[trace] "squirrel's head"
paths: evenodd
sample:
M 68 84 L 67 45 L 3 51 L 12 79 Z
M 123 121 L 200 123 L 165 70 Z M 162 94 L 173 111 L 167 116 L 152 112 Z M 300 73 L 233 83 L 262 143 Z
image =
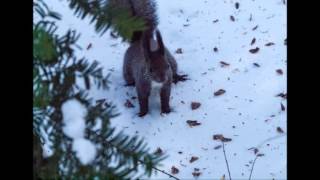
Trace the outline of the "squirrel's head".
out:
M 168 74 L 167 76 L 167 74 L 170 69 L 170 66 L 168 60 L 166 59 L 165 52 L 165 46 L 164 46 L 160 32 L 157 29 L 156 33 L 156 37 L 157 37 L 156 41 L 158 46 L 158 49 L 154 51 L 151 51 L 150 44 L 150 40 L 152 39 L 152 35 L 147 33 L 144 37 L 143 45 L 144 55 L 149 66 L 149 67 L 148 71 L 151 76 L 152 80 L 153 80 L 160 83 L 163 82 L 167 81 Z

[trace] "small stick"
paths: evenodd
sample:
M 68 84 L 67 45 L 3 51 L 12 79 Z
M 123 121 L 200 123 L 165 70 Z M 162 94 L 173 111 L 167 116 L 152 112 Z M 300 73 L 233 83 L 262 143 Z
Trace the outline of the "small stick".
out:
M 232 180 L 231 178 L 231 174 L 229 168 L 228 162 L 226 156 L 224 144 L 224 142 L 222 142 L 223 148 L 224 157 L 226 162 L 228 172 L 229 176 L 229 179 Z

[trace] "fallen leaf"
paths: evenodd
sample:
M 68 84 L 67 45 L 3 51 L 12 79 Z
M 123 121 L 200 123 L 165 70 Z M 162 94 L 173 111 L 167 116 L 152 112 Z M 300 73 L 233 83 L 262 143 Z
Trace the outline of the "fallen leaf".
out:
M 214 92 L 214 96 L 219 96 L 225 93 L 226 91 L 223 89 L 219 89 L 218 91 Z
M 276 44 L 272 42 L 271 42 L 268 43 L 264 45 L 267 46 L 271 46 Z
M 220 20 L 217 19 L 212 22 L 215 23 L 216 23 Z
M 221 148 L 223 146 L 219 145 L 217 146 L 215 146 L 214 149 L 216 150 Z
M 230 20 L 234 22 L 235 20 L 234 16 L 231 15 L 230 18 Z
M 177 54 L 182 54 L 183 53 L 181 48 L 178 48 L 176 51 Z
M 283 128 L 277 127 L 277 132 L 279 133 L 283 133 L 285 132 L 281 129 Z
M 265 155 L 263 154 L 257 154 L 257 157 L 261 157 Z
M 192 102 L 191 105 L 191 109 L 193 110 L 198 109 L 201 105 L 201 103 L 197 102 Z
M 251 49 L 249 51 L 250 53 L 254 53 L 253 54 L 258 52 L 259 51 L 259 47 L 255 47 L 257 48 Z
M 257 63 L 253 63 L 254 66 L 259 67 L 261 66 Z
M 218 48 L 216 47 L 215 46 L 213 50 L 215 51 L 213 52 L 218 52 Z
M 284 111 L 285 111 L 285 107 L 281 102 L 281 110 Z
M 174 166 L 172 166 L 171 171 L 172 174 L 176 174 L 179 173 L 179 169 L 178 169 Z
M 191 163 L 192 163 L 200 158 L 197 158 L 199 157 L 194 156 L 193 155 L 189 161 Z
M 237 1 L 235 4 L 235 8 L 238 9 L 239 7 L 239 3 Z
M 220 61 L 221 67 L 229 66 L 230 64 L 223 61 Z
M 186 121 L 187 123 L 190 127 L 197 126 L 198 126 L 202 124 L 200 123 L 195 120 L 188 120 Z
M 124 105 L 125 105 L 125 107 L 129 108 L 133 108 L 135 106 L 130 102 L 131 101 L 127 99 Z
M 284 45 L 287 45 L 287 37 L 284 41 Z
M 256 148 L 254 147 L 247 149 L 249 150 L 253 150 L 254 152 L 254 154 L 256 154 L 260 151 Z
M 199 177 L 201 174 L 201 172 L 194 172 L 191 174 L 195 177 Z
M 251 30 L 254 31 L 258 28 L 258 25 L 257 25 Z
M 283 71 L 281 69 L 277 69 L 276 71 L 279 75 L 283 75 Z
M 186 27 L 190 25 L 191 24 L 185 24 L 182 26 Z
M 251 46 L 252 45 L 256 42 L 256 38 L 253 38 L 251 42 Z
M 265 122 L 267 122 L 271 121 L 271 119 L 266 119 Z
M 184 152 L 180 151 L 177 153 L 181 154 Z
M 233 139 L 229 138 L 225 138 L 222 134 L 215 134 L 217 135 L 213 135 L 213 139 L 216 140 L 221 140 L 223 142 L 229 142 Z
M 87 47 L 87 50 L 89 50 L 92 46 L 91 42 Z
M 276 97 L 281 97 L 285 99 L 287 98 L 287 93 L 283 94 L 285 93 L 278 93 L 280 94 L 276 95 Z
M 162 149 L 159 147 L 158 147 L 154 154 L 158 155 L 162 155 L 163 153 Z

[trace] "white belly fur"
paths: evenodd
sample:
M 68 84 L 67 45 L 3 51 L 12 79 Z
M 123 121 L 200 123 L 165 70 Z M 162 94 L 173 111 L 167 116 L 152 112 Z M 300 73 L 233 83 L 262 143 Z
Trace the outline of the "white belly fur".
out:
M 151 81 L 151 85 L 152 89 L 157 89 L 162 87 L 163 85 L 163 83 L 160 83 L 155 81 Z

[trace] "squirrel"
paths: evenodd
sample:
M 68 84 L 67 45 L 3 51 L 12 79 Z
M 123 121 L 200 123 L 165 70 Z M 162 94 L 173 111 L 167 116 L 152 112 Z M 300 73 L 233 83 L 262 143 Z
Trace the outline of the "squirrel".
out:
M 130 40 L 130 45 L 125 54 L 123 68 L 123 75 L 127 85 L 136 87 L 140 108 L 139 116 L 142 117 L 148 113 L 148 100 L 153 83 L 161 86 L 160 92 L 161 104 L 161 113 L 170 113 L 170 109 L 169 102 L 172 82 L 175 83 L 187 80 L 187 75 L 177 75 L 177 64 L 175 59 L 168 49 L 164 46 L 161 35 L 157 27 L 159 23 L 157 14 L 156 13 L 157 6 L 155 0 L 108 0 L 108 6 L 117 9 L 122 9 L 130 13 L 134 17 L 141 18 L 145 23 L 146 28 L 142 31 L 138 31 L 134 32 L 132 37 Z M 154 40 L 153 37 L 155 30 L 156 32 L 157 41 Z M 157 46 L 158 50 L 154 51 L 151 50 L 153 46 Z
M 169 103 L 171 90 L 171 84 L 179 81 L 183 81 L 187 80 L 187 75 L 177 75 L 177 64 L 175 59 L 165 46 L 164 44 L 159 30 L 156 30 L 156 42 L 153 38 L 152 34 L 145 31 L 142 35 L 142 39 L 136 41 L 132 43 L 126 51 L 124 59 L 123 70 L 123 75 L 126 82 L 128 86 L 135 86 L 136 88 L 140 109 L 139 116 L 142 117 L 148 113 L 148 99 L 150 95 L 152 84 L 157 84 L 161 87 L 160 91 L 161 109 L 161 113 L 170 113 L 171 111 Z M 151 50 L 152 45 L 153 47 L 157 46 L 157 49 L 154 51 Z

